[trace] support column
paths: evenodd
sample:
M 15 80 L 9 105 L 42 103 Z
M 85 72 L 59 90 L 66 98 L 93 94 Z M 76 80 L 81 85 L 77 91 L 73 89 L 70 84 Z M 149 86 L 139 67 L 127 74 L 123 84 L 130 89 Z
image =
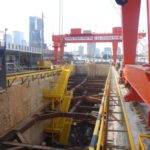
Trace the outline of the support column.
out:
M 122 7 L 122 18 L 123 36 L 123 56 L 124 64 L 135 64 L 136 52 L 137 41 L 138 33 L 139 16 L 140 10 L 141 0 L 129 0 L 128 3 L 123 6 Z
M 149 62 L 149 71 L 150 69 L 150 0 L 147 0 L 147 21 L 148 35 L 148 48 Z
M 6 57 L 5 59 L 6 55 L 6 47 L 4 46 L 5 47 L 0 47 L 0 91 L 4 90 L 5 88 L 6 90 Z
M 63 47 L 64 43 L 60 48 L 61 54 L 61 60 L 60 60 L 62 64 L 64 61 L 64 45 Z
M 113 43 L 112 41 L 113 51 L 113 56 L 114 64 L 116 64 L 117 53 L 118 43 L 119 42 L 115 41 Z
M 55 61 L 57 64 L 58 58 L 58 46 L 54 45 L 54 55 Z

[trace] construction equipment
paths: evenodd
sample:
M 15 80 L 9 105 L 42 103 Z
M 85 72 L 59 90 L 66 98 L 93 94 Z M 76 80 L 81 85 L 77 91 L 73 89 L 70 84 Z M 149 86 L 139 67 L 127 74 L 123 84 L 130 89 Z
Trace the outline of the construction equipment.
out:
M 44 89 L 43 91 L 43 95 L 47 100 L 51 101 L 51 110 L 53 111 L 56 109 L 61 112 L 68 112 L 72 96 L 73 96 L 73 92 L 71 91 L 67 91 L 67 88 L 68 80 L 72 71 L 73 71 L 73 67 L 71 66 L 64 66 L 64 68 L 58 80 L 55 85 L 52 89 Z M 70 132 L 72 121 L 72 119 L 64 117 L 53 118 L 48 124 L 47 122 L 44 126 L 44 131 L 47 133 L 51 133 L 52 137 L 52 143 L 55 143 L 63 145 L 67 145 Z
M 49 60 L 41 60 L 37 62 L 37 68 L 40 69 L 50 69 L 52 65 L 51 61 Z

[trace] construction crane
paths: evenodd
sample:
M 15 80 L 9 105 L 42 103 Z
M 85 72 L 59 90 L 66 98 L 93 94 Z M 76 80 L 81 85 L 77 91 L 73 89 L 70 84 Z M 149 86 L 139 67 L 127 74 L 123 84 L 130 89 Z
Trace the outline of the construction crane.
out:
M 81 34 L 80 29 L 72 30 L 73 34 L 65 35 L 57 35 L 53 37 L 54 43 L 55 52 L 57 52 L 58 48 L 62 48 L 62 53 L 63 51 L 65 41 L 69 43 L 86 42 L 93 42 L 93 40 L 98 42 L 115 42 L 114 46 L 116 50 L 117 42 L 123 41 L 123 53 L 124 59 L 123 65 L 124 65 L 122 78 L 124 79 L 124 84 L 130 86 L 129 91 L 125 97 L 124 97 L 126 101 L 139 102 L 144 102 L 149 108 L 150 104 L 150 95 L 149 91 L 150 87 L 150 56 L 149 58 L 149 62 L 148 66 L 136 65 L 135 62 L 137 39 L 145 37 L 145 33 L 138 34 L 138 26 L 140 7 L 140 0 L 133 1 L 123 0 L 116 0 L 116 3 L 122 6 L 122 19 L 123 25 L 121 29 L 121 34 L 116 31 L 114 35 L 110 34 L 105 35 L 99 34 Z M 103 96 L 97 106 L 99 110 L 94 117 L 94 119 L 97 118 L 92 138 L 90 143 L 89 150 L 120 149 L 128 149 L 135 150 L 137 146 L 135 145 L 133 136 L 132 135 L 132 130 L 135 130 L 135 128 L 130 128 L 129 122 L 125 108 L 123 96 L 126 94 L 121 95 L 121 89 L 118 83 L 119 76 L 113 66 L 110 69 L 105 86 Z M 62 117 L 58 116 L 52 118 L 52 114 L 54 115 L 59 112 L 63 113 L 68 112 L 72 96 L 72 91 L 68 91 L 67 88 L 68 80 L 70 75 L 73 70 L 72 66 L 64 66 L 63 70 L 54 86 L 51 88 L 47 88 L 43 89 L 43 97 L 49 101 L 51 105 L 49 112 L 44 114 L 42 112 L 35 115 L 30 119 L 26 125 L 19 129 L 13 131 L 24 131 L 29 125 L 34 124 L 38 121 L 49 119 L 44 126 L 44 132 L 48 133 L 51 137 L 52 144 L 67 145 L 70 131 L 73 120 L 73 115 L 71 119 L 67 117 L 62 114 Z M 37 146 L 27 145 L 22 137 L 18 140 L 19 143 L 10 142 L 6 137 L 7 141 L 2 142 L 3 145 L 11 145 L 16 146 L 15 149 L 22 148 L 37 148 Z M 145 150 L 145 139 L 150 140 L 150 135 L 140 134 L 135 137 L 139 137 L 139 141 L 138 150 Z M 150 0 L 147 0 L 148 12 L 148 24 L 150 24 Z M 150 25 L 148 27 L 149 50 L 150 52 Z M 150 112 L 148 109 L 148 124 L 150 127 Z M 126 140 L 119 140 L 125 136 Z M 43 147 L 43 149 L 50 149 L 52 148 Z M 97 87 L 95 88 L 90 84 L 94 91 Z M 20 133 L 16 135 L 20 138 Z M 87 101 L 84 94 L 83 98 Z M 96 100 L 100 100 L 99 99 L 92 97 Z M 12 138 L 17 136 L 9 136 Z M 96 108 L 93 105 L 92 108 Z M 20 143 L 21 140 L 24 143 Z M 114 60 L 116 59 L 114 55 Z M 127 140 L 127 144 L 125 143 Z

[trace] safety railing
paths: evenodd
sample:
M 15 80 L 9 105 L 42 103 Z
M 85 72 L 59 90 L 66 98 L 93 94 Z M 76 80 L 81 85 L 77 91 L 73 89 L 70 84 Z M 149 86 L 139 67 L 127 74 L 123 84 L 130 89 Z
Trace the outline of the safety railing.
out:
M 93 135 L 89 149 L 90 150 L 103 150 L 105 146 L 104 143 L 105 145 L 105 122 L 106 122 L 105 120 L 108 109 L 108 100 L 110 88 L 110 74 L 111 76 L 110 70 L 109 72 L 106 83 L 103 97 L 99 111 L 96 123 L 94 130 Z M 115 80 L 117 89 L 118 96 L 121 102 L 121 105 L 125 122 L 127 130 L 128 136 L 129 141 L 131 150 L 135 150 L 135 146 L 131 131 L 129 123 L 126 112 L 122 98 L 120 89 L 118 83 L 116 75 L 116 73 L 113 75 L 115 76 Z
M 107 100 L 109 91 L 110 81 L 110 69 L 109 71 L 106 82 L 104 91 L 103 96 L 101 103 L 101 104 L 98 114 L 94 130 L 93 134 L 89 148 L 89 150 L 96 150 L 94 149 L 100 150 L 100 147 L 103 146 L 104 146 L 104 123 L 105 113 Z
M 147 140 L 148 144 L 150 141 L 150 135 L 139 134 L 138 137 L 139 141 L 138 146 L 138 150 L 145 150 L 150 148 L 150 147 L 147 147 L 146 149 L 146 143 L 145 142 L 147 141 L 143 142 L 145 141 L 143 140 Z M 150 145 L 149 145 L 149 146 L 150 146 Z
M 25 52 L 38 54 L 42 54 L 42 49 L 41 48 L 31 47 L 23 45 L 18 45 L 7 43 L 6 44 L 6 50 L 12 51 L 16 51 Z M 4 47 L 4 42 L 0 42 L 0 47 Z
M 127 115 L 125 107 L 123 101 L 121 92 L 118 82 L 117 76 L 117 72 L 114 70 L 115 81 L 117 89 L 117 91 L 121 104 L 124 118 L 127 130 L 129 142 L 130 144 L 130 148 L 131 150 L 135 150 L 136 149 L 135 146 L 134 140 L 132 134 L 131 129 Z
M 63 66 L 61 67 L 60 67 L 53 69 L 38 70 L 31 72 L 24 72 L 19 74 L 15 74 L 7 75 L 6 79 L 7 83 L 7 87 L 8 87 L 12 86 L 15 82 L 23 84 L 27 81 L 29 81 L 29 79 L 33 79 L 31 80 L 33 81 L 37 79 L 43 79 L 48 77 L 58 72 L 61 72 L 63 70 Z

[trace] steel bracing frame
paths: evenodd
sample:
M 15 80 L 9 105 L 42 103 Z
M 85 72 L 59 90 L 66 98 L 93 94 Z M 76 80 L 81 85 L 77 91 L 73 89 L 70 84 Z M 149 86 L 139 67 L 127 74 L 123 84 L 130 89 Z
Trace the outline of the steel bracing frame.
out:
M 40 79 L 44 79 L 49 77 L 53 75 L 62 71 L 63 70 L 63 66 L 58 68 L 53 69 L 37 70 L 23 73 L 17 74 L 13 74 L 7 75 L 6 79 L 6 83 L 7 87 L 10 87 L 16 83 L 19 84 L 17 83 L 23 84 L 28 81 L 31 82 L 29 81 L 34 81 Z

